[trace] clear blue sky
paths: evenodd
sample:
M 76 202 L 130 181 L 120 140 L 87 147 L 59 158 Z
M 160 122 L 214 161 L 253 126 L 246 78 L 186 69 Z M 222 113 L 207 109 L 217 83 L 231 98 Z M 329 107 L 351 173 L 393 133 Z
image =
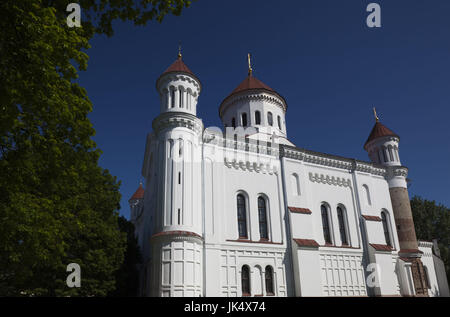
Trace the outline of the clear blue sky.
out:
M 400 155 L 402 163 L 410 169 L 410 196 L 417 195 L 450 206 L 450 133 L 448 125 L 450 118 L 450 0 L 406 0 L 384 1 L 344 0 L 277 1 L 251 0 L 198 0 L 179 17 L 167 16 L 161 24 L 154 22 L 142 27 L 120 22 L 115 24 L 115 35 L 111 38 L 97 36 L 91 42 L 89 69 L 80 74 L 80 84 L 86 88 L 95 108 L 89 116 L 97 132 L 95 139 L 103 154 L 99 163 L 122 181 L 121 215 L 129 216 L 128 199 L 138 187 L 144 152 L 146 135 L 150 132 L 152 120 L 159 114 L 159 99 L 155 87 L 156 78 L 177 58 L 178 42 L 182 42 L 183 60 L 202 82 L 203 89 L 198 102 L 198 115 L 207 126 L 221 126 L 218 114 L 219 103 L 247 76 L 247 53 L 252 52 L 254 75 L 286 98 L 288 104 L 287 119 L 287 136 L 299 147 L 368 161 L 363 146 L 374 124 L 372 107 L 376 106 L 382 123 L 401 136 Z M 367 5 L 370 1 L 380 3 L 382 10 L 382 29 L 370 29 L 365 25 Z

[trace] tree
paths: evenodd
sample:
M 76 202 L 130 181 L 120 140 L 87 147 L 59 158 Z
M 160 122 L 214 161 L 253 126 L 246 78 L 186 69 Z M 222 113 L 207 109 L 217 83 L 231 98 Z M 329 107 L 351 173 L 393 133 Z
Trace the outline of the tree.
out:
M 447 279 L 450 280 L 450 209 L 440 204 L 439 205 L 434 201 L 425 200 L 415 195 L 411 201 L 411 205 L 417 238 L 417 239 L 430 241 L 433 239 L 437 239 L 441 255 L 441 257 L 445 264 Z
M 95 33 L 113 34 L 112 23 L 115 19 L 130 20 L 139 25 L 153 19 L 160 21 L 168 13 L 177 14 L 190 3 L 182 0 L 82 0 L 83 18 L 81 28 L 69 28 L 66 23 L 68 0 L 1 0 L 0 6 L 0 130 L 0 296 L 65 296 L 69 295 L 104 296 L 115 289 L 115 273 L 121 266 L 126 248 L 126 234 L 119 230 L 118 215 L 120 196 L 120 182 L 106 170 L 97 165 L 101 152 L 91 138 L 96 133 L 87 116 L 93 108 L 85 90 L 76 83 L 78 72 L 87 69 L 89 41 Z M 81 288 L 67 288 L 66 283 L 66 266 L 73 261 L 81 266 Z
M 139 276 L 138 265 L 141 264 L 142 258 L 139 246 L 135 234 L 135 228 L 133 224 L 125 218 L 121 216 L 119 219 L 119 227 L 122 232 L 126 233 L 127 239 L 127 245 L 123 263 L 122 263 L 121 267 L 116 273 L 116 290 L 108 294 L 108 296 L 121 296 L 119 297 L 137 296 L 139 287 Z

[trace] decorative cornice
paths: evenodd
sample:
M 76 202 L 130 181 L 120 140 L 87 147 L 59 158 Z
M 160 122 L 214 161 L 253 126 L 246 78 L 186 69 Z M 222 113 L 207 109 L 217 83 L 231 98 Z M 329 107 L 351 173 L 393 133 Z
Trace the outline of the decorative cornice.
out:
M 188 113 L 171 111 L 162 113 L 157 117 L 153 121 L 152 126 L 155 133 L 159 133 L 161 131 L 165 129 L 170 128 L 184 127 L 192 130 L 198 134 L 201 134 L 203 130 L 203 124 L 201 120 L 197 117 Z
M 194 232 L 176 230 L 178 231 L 163 231 L 152 235 L 150 239 L 150 240 L 154 240 L 160 238 L 170 238 L 170 240 L 193 240 L 191 239 L 199 240 L 203 241 L 203 240 L 202 236 Z
M 241 169 L 241 170 L 266 174 L 275 174 L 279 173 L 277 167 L 268 163 L 262 163 L 246 161 L 239 160 L 239 161 L 234 159 L 230 160 L 225 156 L 224 159 L 224 164 L 229 168 Z
M 314 173 L 314 174 L 310 172 L 309 174 L 309 178 L 311 182 L 321 183 L 331 185 L 343 187 L 347 187 L 351 188 L 351 181 L 352 180 L 343 178 L 326 175 L 322 174 Z
M 256 89 L 252 92 L 246 90 L 240 93 L 231 96 L 222 102 L 219 108 L 219 115 L 221 119 L 223 115 L 227 110 L 228 108 L 236 104 L 241 103 L 253 101 L 263 101 L 277 106 L 281 108 L 285 113 L 287 109 L 287 105 L 283 99 L 275 93 L 264 90 L 263 91 Z
M 408 174 L 408 168 L 403 166 L 394 166 L 389 168 L 389 176 L 394 177 L 402 177 L 406 178 Z
M 387 173 L 387 169 L 383 166 L 368 162 L 361 161 L 329 154 L 317 152 L 281 144 L 280 147 L 280 157 L 284 157 L 309 163 L 342 169 L 351 172 L 355 171 L 368 173 L 385 177 Z
M 161 89 L 167 82 L 179 80 L 184 81 L 191 83 L 198 89 L 198 93 L 200 93 L 201 89 L 201 83 L 199 79 L 193 75 L 185 72 L 176 71 L 178 72 L 171 72 L 162 74 L 157 80 L 156 83 L 156 88 L 159 93 Z

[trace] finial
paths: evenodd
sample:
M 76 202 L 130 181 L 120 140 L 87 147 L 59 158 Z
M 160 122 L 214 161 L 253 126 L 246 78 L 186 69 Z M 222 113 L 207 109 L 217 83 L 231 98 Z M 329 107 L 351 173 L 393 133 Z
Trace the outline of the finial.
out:
M 251 76 L 252 74 L 251 59 L 251 55 L 252 54 L 248 53 L 248 75 Z
M 178 54 L 178 58 L 181 59 L 182 58 L 181 49 L 181 42 L 179 42 Z
M 374 115 L 376 122 L 379 122 L 379 117 L 377 115 L 376 109 L 374 106 L 373 109 Z

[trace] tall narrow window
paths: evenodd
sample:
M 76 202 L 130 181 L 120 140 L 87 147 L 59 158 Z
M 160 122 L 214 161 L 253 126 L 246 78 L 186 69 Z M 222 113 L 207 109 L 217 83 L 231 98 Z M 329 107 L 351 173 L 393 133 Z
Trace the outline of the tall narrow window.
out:
M 266 266 L 265 271 L 265 278 L 266 294 L 269 295 L 274 295 L 274 291 L 273 276 L 273 270 L 271 266 Z
M 279 116 L 277 116 L 278 126 L 280 130 L 282 130 L 281 123 L 281 117 Z
M 387 149 L 384 147 L 382 147 L 382 151 L 384 160 L 384 162 L 388 162 L 387 153 L 386 154 Z
M 260 125 L 261 123 L 261 115 L 259 111 L 256 111 L 255 114 L 255 123 L 256 125 Z
M 381 214 L 383 228 L 385 239 L 386 244 L 392 247 L 391 239 L 389 229 L 389 220 L 388 220 L 386 212 L 382 211 Z
M 175 107 L 175 90 L 172 89 L 171 92 L 171 106 L 172 108 Z
M 390 161 L 394 161 L 393 149 L 392 146 L 389 146 L 388 149 L 389 153 Z
M 247 125 L 247 113 L 242 113 L 242 126 L 246 127 Z
M 377 149 L 378 161 L 378 163 L 382 163 L 381 154 L 380 156 L 380 151 L 381 150 Z
M 238 194 L 237 197 L 237 202 L 238 220 L 238 224 L 239 238 L 242 238 L 247 239 L 248 237 L 247 233 L 246 214 L 246 205 L 245 198 L 242 194 Z
M 267 116 L 268 120 L 268 124 L 271 126 L 273 126 L 273 117 L 271 112 L 268 112 Z
M 258 206 L 259 222 L 260 238 L 263 239 L 268 239 L 268 232 L 267 219 L 266 204 L 266 200 L 262 197 L 258 197 Z
M 369 205 L 371 205 L 371 201 L 370 194 L 368 186 L 364 184 L 363 187 L 363 189 L 365 193 L 367 205 L 371 206 Z
M 342 207 L 338 205 L 337 210 L 337 215 L 338 217 L 340 234 L 342 245 L 348 245 L 348 242 L 346 228 L 346 224 L 345 213 Z
M 423 266 L 424 272 L 426 274 L 424 274 L 426 286 L 429 289 L 431 289 L 431 286 L 429 278 L 429 273 L 427 268 L 424 264 Z
M 250 276 L 249 267 L 246 265 L 245 264 L 242 268 L 241 277 L 242 291 L 242 295 L 247 296 L 251 295 L 250 294 Z
M 177 216 L 178 220 L 178 225 L 182 224 L 181 223 L 181 212 L 179 208 L 178 211 L 178 216 L 177 214 L 178 218 Z
M 184 94 L 182 89 L 179 89 L 179 107 L 182 108 L 183 108 L 184 104 L 183 103 L 183 98 Z
M 188 89 L 186 92 L 186 107 L 189 111 L 191 107 L 190 91 Z
M 232 123 L 231 124 L 233 128 L 236 128 L 236 121 L 234 117 L 232 119 Z
M 326 244 L 332 244 L 329 222 L 328 209 L 326 205 L 321 205 L 321 210 L 322 222 L 324 238 Z
M 178 175 L 178 184 L 181 184 L 181 172 L 179 172 Z
M 293 195 L 298 196 L 300 195 L 300 189 L 299 178 L 297 174 L 295 173 L 291 175 L 292 182 L 293 194 Z

